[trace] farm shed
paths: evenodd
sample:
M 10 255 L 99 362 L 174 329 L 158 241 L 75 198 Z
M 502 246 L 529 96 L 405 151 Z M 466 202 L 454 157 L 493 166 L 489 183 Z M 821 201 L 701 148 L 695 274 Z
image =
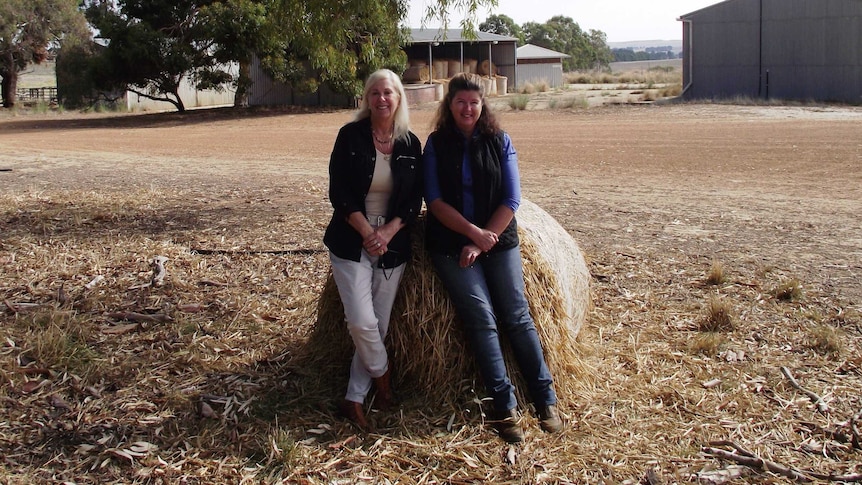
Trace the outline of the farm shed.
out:
M 299 92 L 289 85 L 274 80 L 261 68 L 259 59 L 254 56 L 250 68 L 251 85 L 248 91 L 248 106 L 286 105 L 295 106 L 322 106 L 345 107 L 356 107 L 356 100 L 354 96 L 335 92 L 325 86 L 321 86 L 316 92 L 310 93 Z
M 490 94 L 505 94 L 509 81 L 516 78 L 516 47 L 517 39 L 490 33 L 477 32 L 477 39 L 466 39 L 461 30 L 423 29 L 410 29 L 410 42 L 403 48 L 408 58 L 408 65 L 402 76 L 410 105 L 441 100 L 445 83 L 455 74 L 462 72 L 473 72 L 487 77 Z M 250 68 L 252 84 L 248 95 L 249 105 L 290 105 L 354 107 L 357 103 L 353 96 L 335 93 L 323 86 L 318 92 L 308 94 L 296 93 L 290 86 L 273 81 L 260 66 L 259 62 L 255 57 Z
M 569 55 L 531 44 L 527 44 L 517 48 L 516 54 L 518 67 L 518 87 L 528 82 L 534 82 L 543 81 L 548 83 L 550 87 L 554 88 L 559 87 L 563 84 L 563 67 L 562 63 L 564 58 L 569 58 Z
M 456 74 L 463 72 L 479 74 L 487 79 L 486 90 L 489 95 L 504 95 L 508 91 L 508 87 L 516 78 L 516 51 L 517 39 L 496 34 L 476 31 L 476 39 L 467 39 L 462 30 L 422 29 L 411 29 L 410 33 L 411 41 L 404 49 L 408 57 L 408 67 L 402 76 L 410 105 L 441 99 L 445 84 Z
M 737 96 L 764 98 L 845 102 L 855 104 L 862 104 L 862 0 L 728 0 L 682 16 L 678 20 L 683 21 L 683 98 L 723 98 Z

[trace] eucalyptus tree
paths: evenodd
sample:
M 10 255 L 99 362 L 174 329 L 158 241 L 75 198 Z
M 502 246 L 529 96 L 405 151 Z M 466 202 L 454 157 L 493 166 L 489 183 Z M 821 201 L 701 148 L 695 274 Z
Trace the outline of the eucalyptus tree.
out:
M 30 64 L 39 64 L 47 59 L 49 48 L 58 46 L 64 42 L 75 42 L 87 36 L 86 22 L 78 7 L 78 0 L 1 0 L 0 5 L 0 72 L 3 106 L 9 108 L 16 104 L 16 96 L 19 74 Z
M 178 91 L 182 79 L 189 78 L 198 88 L 236 86 L 238 104 L 242 104 L 244 95 L 250 84 L 249 67 L 254 57 L 274 80 L 286 83 L 300 91 L 312 92 L 324 85 L 339 93 L 359 94 L 362 80 L 373 70 L 383 67 L 401 70 L 407 60 L 402 48 L 407 41 L 407 30 L 400 26 L 407 16 L 408 0 L 88 0 L 87 16 L 106 45 L 94 66 L 102 71 L 95 78 L 103 80 L 100 89 L 119 89 L 125 86 L 142 96 L 171 102 L 181 111 L 185 109 Z M 440 19 L 446 25 L 454 12 L 463 16 L 462 24 L 469 30 L 475 24 L 475 14 L 481 6 L 496 6 L 496 0 L 436 0 L 425 13 L 425 19 Z M 231 73 L 226 67 L 232 63 L 239 64 L 239 73 Z
M 523 31 L 511 17 L 503 14 L 495 14 L 490 16 L 483 22 L 478 27 L 480 31 L 490 33 L 516 38 L 521 45 L 525 44 L 525 40 Z

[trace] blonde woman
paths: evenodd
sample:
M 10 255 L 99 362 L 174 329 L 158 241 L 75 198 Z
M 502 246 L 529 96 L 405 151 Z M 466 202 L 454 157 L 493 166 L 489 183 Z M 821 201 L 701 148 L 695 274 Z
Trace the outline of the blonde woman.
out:
M 410 250 L 409 226 L 415 221 L 421 207 L 422 183 L 421 148 L 419 140 L 409 129 L 409 114 L 402 83 L 394 72 L 384 69 L 372 73 L 366 82 L 356 119 L 340 129 L 331 155 L 329 169 L 330 178 L 329 197 L 334 211 L 323 240 L 329 250 L 333 274 L 344 309 L 347 327 L 356 349 L 350 366 L 348 388 L 338 408 L 343 415 L 364 430 L 370 429 L 364 410 L 364 402 L 372 387 L 376 388 L 375 407 L 388 409 L 394 402 L 389 361 L 384 341 L 388 331 L 391 310 Z

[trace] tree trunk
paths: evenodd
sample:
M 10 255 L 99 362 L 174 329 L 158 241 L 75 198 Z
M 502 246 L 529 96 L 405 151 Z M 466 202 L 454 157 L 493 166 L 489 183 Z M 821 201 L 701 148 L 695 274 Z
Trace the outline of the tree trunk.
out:
M 179 90 L 177 89 L 172 93 L 174 96 L 176 101 L 174 103 L 172 100 L 173 104 L 177 107 L 178 112 L 185 112 L 185 107 L 183 102 L 179 94 Z
M 239 63 L 239 70 L 237 82 L 237 88 L 234 101 L 234 107 L 248 107 L 248 92 L 251 85 L 250 72 L 250 63 L 246 60 L 241 60 Z
M 2 95 L 3 107 L 8 108 L 15 107 L 17 94 L 18 71 L 10 52 L 6 59 L 3 59 L 4 66 L 0 70 L 2 73 L 2 83 L 0 83 L 0 91 L 2 91 Z

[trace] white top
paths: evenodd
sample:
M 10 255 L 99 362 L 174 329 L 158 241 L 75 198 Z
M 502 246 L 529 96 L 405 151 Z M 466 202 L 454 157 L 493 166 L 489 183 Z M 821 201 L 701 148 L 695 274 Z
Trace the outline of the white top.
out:
M 369 190 L 365 200 L 366 209 L 366 213 L 368 217 L 386 216 L 389 198 L 393 188 L 393 182 L 390 162 L 391 158 L 391 154 L 384 154 L 380 151 L 376 149 L 376 160 L 374 172 Z

